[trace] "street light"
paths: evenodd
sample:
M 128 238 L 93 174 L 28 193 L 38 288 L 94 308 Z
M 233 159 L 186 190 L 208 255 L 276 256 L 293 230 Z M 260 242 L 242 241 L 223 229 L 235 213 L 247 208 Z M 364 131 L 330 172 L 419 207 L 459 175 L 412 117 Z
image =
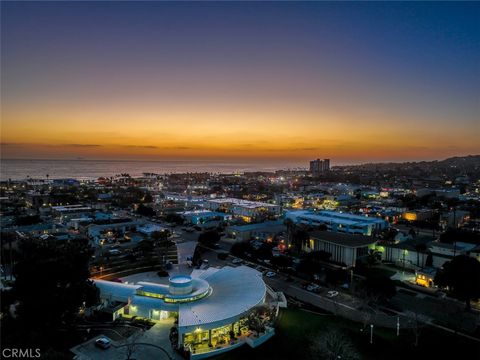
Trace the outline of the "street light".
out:
M 399 336 L 399 331 L 400 327 L 399 316 L 397 316 L 397 326 L 396 324 L 397 332 L 397 336 Z
M 373 344 L 373 329 L 374 325 L 372 323 L 370 326 L 370 344 Z

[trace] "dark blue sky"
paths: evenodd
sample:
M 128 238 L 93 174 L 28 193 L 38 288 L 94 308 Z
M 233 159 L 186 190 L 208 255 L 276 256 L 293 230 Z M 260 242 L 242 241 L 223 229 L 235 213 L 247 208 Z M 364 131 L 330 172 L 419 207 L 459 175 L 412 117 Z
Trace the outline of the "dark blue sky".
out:
M 369 132 L 355 126 L 361 121 L 377 135 L 383 134 L 377 128 L 390 132 L 402 125 L 401 136 L 417 131 L 419 137 L 412 146 L 452 139 L 446 146 L 454 151 L 469 152 L 478 150 L 471 135 L 479 135 L 480 53 L 480 4 L 473 2 L 376 3 L 276 2 L 214 2 L 210 3 L 162 2 L 2 2 L 2 85 L 6 127 L 3 141 L 37 144 L 68 141 L 68 130 L 49 137 L 22 138 L 19 132 L 33 127 L 34 123 L 52 126 L 45 118 L 61 119 L 68 112 L 76 120 L 86 108 L 91 110 L 90 117 L 98 119 L 111 109 L 99 106 L 99 97 L 108 105 L 122 103 L 131 113 L 137 109 L 145 118 L 158 111 L 158 126 L 163 127 L 162 118 L 172 118 L 180 105 L 194 109 L 204 121 L 223 112 L 242 110 L 245 117 L 270 111 L 265 117 L 266 129 L 274 122 L 277 106 L 281 115 L 305 112 L 298 121 L 300 138 L 287 141 L 302 146 L 330 139 L 308 138 L 308 131 L 325 128 L 325 123 L 340 120 L 344 129 L 353 128 L 362 136 Z M 449 153 L 433 146 L 425 157 Z M 337 141 L 344 130 L 327 126 Z M 129 139 L 120 135 L 116 142 L 143 141 L 140 137 Z M 169 108 L 164 114 L 155 107 L 158 101 Z M 62 111 L 50 115 L 51 104 L 56 104 Z M 248 137 L 249 132 L 238 127 L 235 134 Z M 172 133 L 179 142 L 192 141 Z M 289 130 L 278 133 L 278 140 Z

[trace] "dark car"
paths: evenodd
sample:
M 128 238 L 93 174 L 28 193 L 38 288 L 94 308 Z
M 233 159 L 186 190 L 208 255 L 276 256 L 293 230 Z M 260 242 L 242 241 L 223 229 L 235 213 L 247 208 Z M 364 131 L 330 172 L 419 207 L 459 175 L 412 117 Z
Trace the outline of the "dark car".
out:
M 95 341 L 95 346 L 105 350 L 106 349 L 108 349 L 111 345 L 111 341 L 108 339 L 104 337 L 100 338 Z

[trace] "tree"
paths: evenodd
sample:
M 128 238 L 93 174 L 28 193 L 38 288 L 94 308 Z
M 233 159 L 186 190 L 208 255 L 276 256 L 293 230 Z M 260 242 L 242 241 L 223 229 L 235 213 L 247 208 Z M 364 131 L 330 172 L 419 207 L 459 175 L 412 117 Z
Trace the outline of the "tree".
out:
M 192 257 L 192 264 L 195 266 L 200 266 L 202 263 L 202 251 L 201 247 L 197 245 L 195 248 L 194 253 Z
M 220 236 L 218 232 L 213 230 L 211 231 L 207 231 L 200 234 L 198 238 L 198 243 L 206 246 L 209 247 L 220 241 Z
M 152 240 L 156 243 L 161 242 L 165 242 L 168 238 L 170 234 L 168 229 L 167 229 L 160 231 L 156 231 L 152 232 L 151 236 Z
M 23 342 L 23 345 L 44 344 L 50 345 L 53 338 L 73 324 L 79 315 L 79 310 L 84 304 L 88 307 L 97 304 L 99 300 L 99 291 L 90 279 L 88 263 L 93 252 L 86 239 L 78 239 L 70 242 L 60 243 L 35 239 L 23 239 L 19 247 L 19 256 L 15 271 L 16 280 L 12 289 L 17 304 L 14 318 L 6 315 L 9 328 L 4 332 L 11 336 L 11 341 Z M 4 323 L 2 318 L 2 329 Z
M 139 344 L 138 344 L 141 337 L 142 337 L 143 333 L 144 330 L 138 330 L 137 332 L 130 336 L 125 346 L 126 354 L 126 360 L 133 360 L 132 355 L 137 351 Z
M 292 258 L 285 256 L 273 256 L 271 260 L 271 264 L 277 266 L 281 268 L 285 268 L 293 266 L 292 265 Z
M 178 347 L 178 341 L 179 337 L 178 328 L 176 327 L 171 327 L 170 329 L 169 338 L 172 348 L 177 349 Z
M 173 223 L 177 225 L 182 225 L 184 221 L 182 217 L 179 215 L 175 213 L 170 213 L 165 216 L 165 221 L 169 223 Z
M 438 285 L 448 287 L 451 291 L 452 295 L 465 302 L 467 310 L 470 310 L 471 306 L 470 301 L 473 299 L 478 299 L 480 296 L 480 262 L 474 258 L 466 255 L 460 255 L 455 257 L 449 262 L 445 263 L 443 267 L 437 274 L 435 278 L 435 283 Z
M 1 257 L 3 265 L 4 264 L 8 263 L 10 278 L 10 280 L 14 280 L 13 279 L 14 264 L 17 256 L 17 251 L 13 249 L 12 244 L 17 241 L 18 235 L 13 232 L 2 232 L 0 235 L 1 253 Z M 7 269 L 2 267 L 3 274 L 6 278 Z M 8 252 L 5 245 L 5 244 L 8 244 Z
M 416 244 L 415 247 L 417 258 L 417 264 L 415 264 L 419 267 L 423 267 L 423 265 L 420 265 L 420 253 L 424 254 L 427 250 L 427 247 L 425 243 L 418 243 L 420 244 Z M 423 257 L 422 258 L 423 260 Z
M 340 359 L 345 360 L 353 360 L 360 359 L 360 355 L 349 338 L 339 331 L 333 330 L 314 337 L 310 347 L 310 352 L 312 359 L 332 360 L 336 360 Z
M 144 256 L 147 254 L 152 252 L 154 248 L 154 245 L 152 241 L 147 240 L 143 240 L 138 243 L 139 244 L 135 247 L 135 251 L 140 251 Z
M 425 267 L 432 267 L 433 265 L 433 257 L 431 253 L 430 252 L 427 256 L 425 263 Z
M 137 209 L 137 212 L 139 215 L 151 217 L 156 215 L 156 214 L 152 207 L 146 206 L 142 204 L 140 204 Z
M 37 224 L 42 221 L 38 215 L 26 215 L 28 216 L 23 216 L 16 218 L 15 222 L 15 226 L 16 225 L 20 226 Z
M 372 249 L 371 248 L 368 252 L 367 257 L 367 261 L 368 267 L 371 267 L 381 261 L 381 254 L 379 251 Z
M 426 327 L 428 322 L 431 320 L 426 316 L 417 312 L 417 311 L 412 312 L 407 310 L 406 314 L 410 319 L 410 326 L 413 332 L 415 337 L 414 346 L 418 347 L 421 333 L 424 327 Z
M 284 221 L 284 225 L 286 226 L 288 244 L 291 244 L 293 241 L 293 235 L 292 237 L 294 227 L 294 223 L 290 218 L 286 218 Z
M 309 234 L 305 229 L 301 228 L 298 228 L 293 232 L 292 237 L 293 244 L 298 251 L 302 250 L 303 245 L 307 243 L 309 239 Z
M 394 282 L 390 278 L 381 276 L 377 276 L 373 273 L 368 273 L 365 282 L 365 287 L 366 291 L 369 296 L 377 297 L 379 301 L 387 301 L 391 298 L 396 294 L 396 287 Z
M 230 250 L 231 254 L 235 256 L 241 257 L 245 255 L 245 253 L 252 253 L 253 251 L 253 249 L 251 245 L 247 242 L 235 242 L 232 246 Z
M 153 199 L 150 193 L 146 193 L 142 200 L 143 203 L 152 203 Z
M 265 332 L 265 327 L 269 325 L 273 321 L 275 312 L 268 306 L 264 304 L 253 309 L 248 315 L 246 320 L 246 324 L 250 330 L 256 331 L 258 333 Z

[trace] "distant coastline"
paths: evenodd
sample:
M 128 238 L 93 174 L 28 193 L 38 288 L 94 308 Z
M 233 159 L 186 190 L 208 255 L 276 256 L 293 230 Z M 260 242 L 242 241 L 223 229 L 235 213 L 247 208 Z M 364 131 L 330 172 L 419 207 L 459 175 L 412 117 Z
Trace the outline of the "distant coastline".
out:
M 45 179 L 48 173 L 49 179 L 60 178 L 95 179 L 102 177 L 110 177 L 122 173 L 127 173 L 135 178 L 147 173 L 163 174 L 180 173 L 222 173 L 226 174 L 240 172 L 274 172 L 278 170 L 307 170 L 307 162 L 301 162 L 289 163 L 281 161 L 258 161 L 210 160 L 110 160 L 77 159 L 73 160 L 50 159 L 1 159 L 0 164 L 0 180 L 5 181 L 9 179 L 14 180 L 21 180 L 29 178 L 36 179 Z M 408 167 L 420 165 L 425 166 L 447 167 L 458 166 L 472 168 L 480 168 L 480 155 L 471 155 L 460 157 L 452 157 L 444 160 L 409 162 L 388 162 L 345 165 L 333 165 L 337 168 L 355 168 L 367 171 L 379 171 L 394 168 Z
M 54 160 L 41 159 L 1 159 L 0 164 L 0 180 L 5 181 L 9 179 L 14 180 L 21 180 L 29 178 L 40 179 L 45 179 L 48 175 L 50 179 L 57 178 L 96 179 L 100 177 L 108 177 L 123 173 L 127 173 L 134 177 L 138 177 L 145 173 L 165 174 L 194 172 L 223 173 L 231 173 L 251 171 L 259 171 L 272 172 L 282 169 L 300 169 L 296 164 L 274 163 L 264 163 L 227 161 L 181 160 L 144 161 L 140 160 Z

